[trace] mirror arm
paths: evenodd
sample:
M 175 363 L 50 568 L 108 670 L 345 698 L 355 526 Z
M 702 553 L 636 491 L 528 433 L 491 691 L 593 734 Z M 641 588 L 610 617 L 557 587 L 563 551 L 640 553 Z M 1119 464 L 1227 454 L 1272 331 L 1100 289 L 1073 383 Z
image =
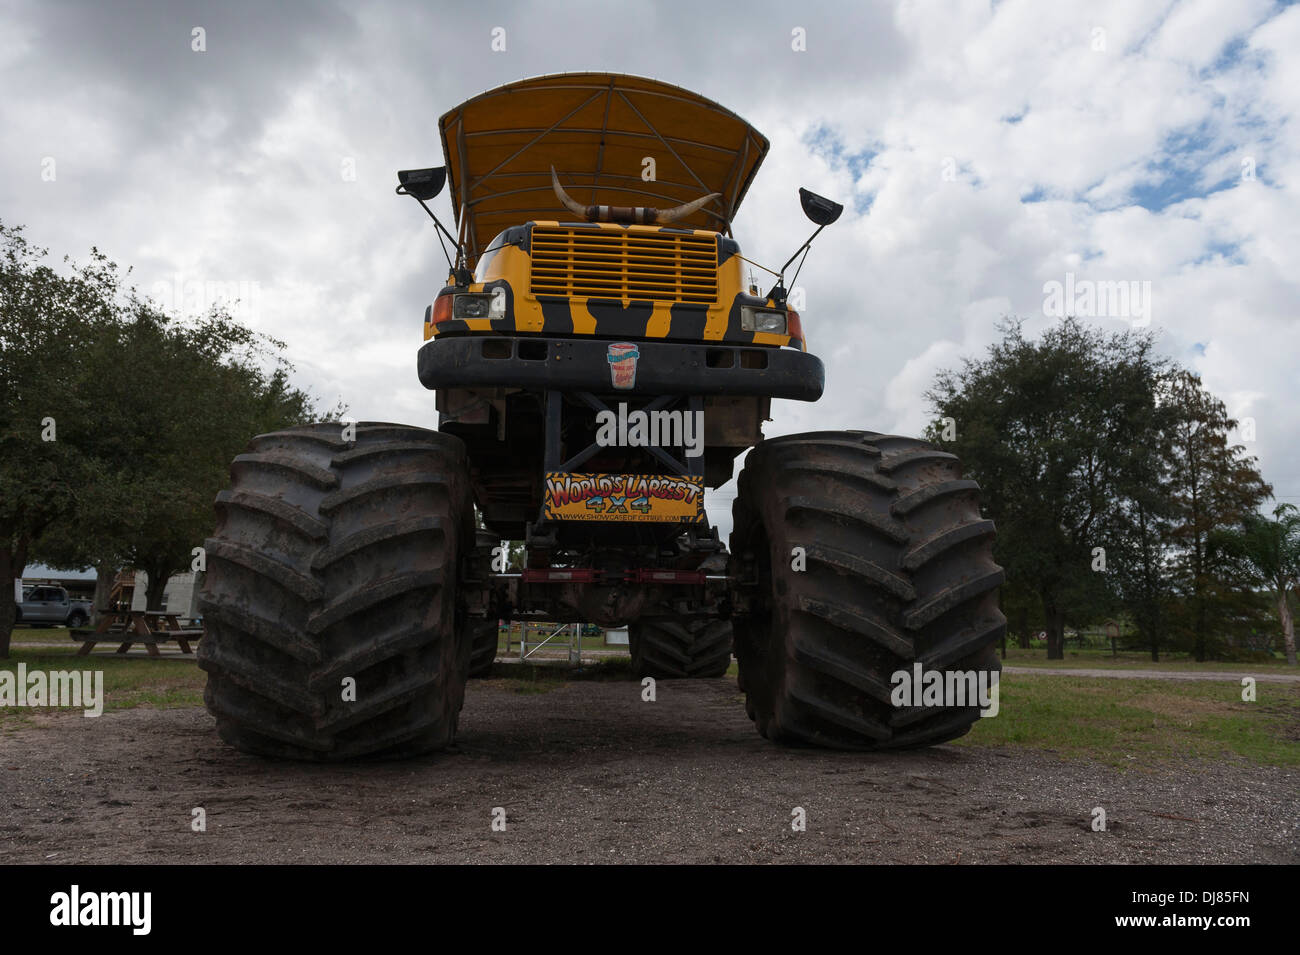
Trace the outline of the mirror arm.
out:
M 458 261 L 460 257 L 460 249 L 457 240 L 442 224 L 433 213 L 424 200 L 417 198 L 417 201 L 435 224 L 438 229 L 458 250 Z
M 768 295 L 779 306 L 783 307 L 785 303 L 784 272 L 800 254 L 810 248 L 811 244 L 827 225 L 823 224 L 818 228 L 806 242 L 801 245 L 791 257 L 784 263 L 779 271 L 777 281 Z
M 815 239 L 826 226 L 822 224 L 805 243 L 801 246 L 796 251 L 779 270 L 781 275 L 798 256 L 802 252 L 811 245 Z
M 399 185 L 395 191 L 400 195 L 409 195 L 417 201 L 434 223 L 439 231 L 439 241 L 451 271 L 456 272 L 463 261 L 464 253 L 457 240 L 442 224 L 423 199 L 407 191 L 403 185 Z M 444 234 L 457 250 L 457 257 L 454 265 L 443 241 Z

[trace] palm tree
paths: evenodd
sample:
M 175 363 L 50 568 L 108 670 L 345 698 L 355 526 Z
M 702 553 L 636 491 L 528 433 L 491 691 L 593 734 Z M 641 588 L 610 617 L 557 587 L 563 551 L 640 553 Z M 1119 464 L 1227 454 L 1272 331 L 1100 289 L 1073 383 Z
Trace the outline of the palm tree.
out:
M 1300 589 L 1300 511 L 1293 504 L 1280 504 L 1274 511 L 1274 519 L 1269 519 L 1257 514 L 1248 515 L 1241 530 L 1220 535 L 1219 540 L 1226 553 L 1237 558 L 1244 570 L 1257 581 L 1273 589 L 1277 603 L 1277 610 L 1282 626 L 1288 663 L 1294 667 L 1297 663 L 1294 623 L 1288 602 L 1289 592 Z

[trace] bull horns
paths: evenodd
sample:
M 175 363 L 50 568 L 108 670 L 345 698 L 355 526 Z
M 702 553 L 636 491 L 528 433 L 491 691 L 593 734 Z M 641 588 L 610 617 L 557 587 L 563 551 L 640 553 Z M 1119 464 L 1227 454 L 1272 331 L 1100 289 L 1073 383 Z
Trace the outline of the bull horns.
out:
M 691 215 L 721 194 L 716 192 L 684 204 L 663 211 L 652 207 L 618 207 L 599 205 L 583 206 L 569 196 L 560 183 L 553 165 L 550 170 L 553 189 L 564 206 L 577 216 L 588 222 L 612 222 L 666 225 Z
M 581 205 L 571 198 L 563 188 L 559 181 L 553 165 L 550 170 L 553 189 L 555 193 L 562 203 L 575 215 L 587 219 L 588 208 Z

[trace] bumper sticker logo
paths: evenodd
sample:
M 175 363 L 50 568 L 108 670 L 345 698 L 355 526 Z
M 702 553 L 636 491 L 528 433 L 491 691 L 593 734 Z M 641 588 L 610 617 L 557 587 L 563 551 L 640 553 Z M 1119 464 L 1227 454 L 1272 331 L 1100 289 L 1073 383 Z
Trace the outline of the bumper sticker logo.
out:
M 635 385 L 636 368 L 639 355 L 639 351 L 636 345 L 631 343 L 613 343 L 608 346 L 607 359 L 610 365 L 612 385 L 615 389 L 624 390 L 631 390 Z
M 603 521 L 687 523 L 703 520 L 704 485 L 702 476 L 618 474 L 594 474 L 559 472 L 547 472 L 545 476 L 544 516 L 549 520 Z

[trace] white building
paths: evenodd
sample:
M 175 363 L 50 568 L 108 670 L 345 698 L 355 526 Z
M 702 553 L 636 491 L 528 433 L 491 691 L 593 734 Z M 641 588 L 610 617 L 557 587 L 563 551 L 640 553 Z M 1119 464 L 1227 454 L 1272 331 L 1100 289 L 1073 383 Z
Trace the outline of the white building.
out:
M 194 571 L 172 576 L 168 581 L 164 589 L 163 604 L 160 609 L 179 614 L 183 617 L 195 617 L 199 615 L 197 604 L 198 588 Z M 131 607 L 132 610 L 147 610 L 147 595 L 148 575 L 143 571 L 136 570 L 135 575 L 135 585 Z

